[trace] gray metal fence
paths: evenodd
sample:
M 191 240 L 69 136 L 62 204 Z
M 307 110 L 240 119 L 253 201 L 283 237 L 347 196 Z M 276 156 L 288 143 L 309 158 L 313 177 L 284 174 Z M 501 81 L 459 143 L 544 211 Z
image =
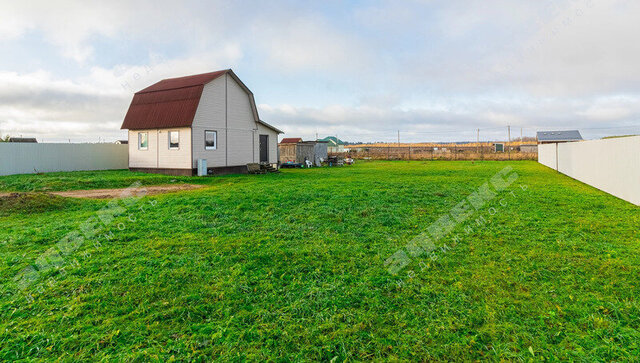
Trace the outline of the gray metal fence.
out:
M 22 174 L 46 172 L 94 170 L 124 169 L 128 168 L 128 145 L 112 144 L 91 144 L 25 143 L 0 143 L 0 175 Z

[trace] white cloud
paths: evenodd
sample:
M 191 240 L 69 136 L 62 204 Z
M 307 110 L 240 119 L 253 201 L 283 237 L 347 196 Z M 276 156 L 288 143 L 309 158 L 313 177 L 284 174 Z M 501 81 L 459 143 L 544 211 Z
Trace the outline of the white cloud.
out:
M 515 1 L 497 0 L 483 2 L 387 1 L 359 4 L 332 3 L 326 6 L 293 2 L 187 2 L 141 0 L 133 2 L 0 2 L 0 44 L 38 36 L 53 46 L 72 70 L 42 68 L 29 70 L 0 69 L 0 132 L 32 133 L 63 136 L 97 132 L 115 137 L 133 92 L 164 78 L 230 67 L 248 69 L 254 79 L 245 79 L 248 85 L 259 84 L 261 117 L 292 134 L 339 133 L 348 139 L 389 137 L 389 130 L 414 131 L 413 138 L 474 138 L 474 128 L 502 128 L 508 124 L 530 128 L 603 127 L 640 123 L 640 47 L 635 38 L 639 31 L 640 3 L 618 0 Z M 107 67 L 100 56 L 113 53 L 124 61 L 109 60 Z M 458 128 L 460 133 L 429 134 Z M 130 49 L 135 51 L 135 57 L 128 58 Z M 34 59 L 42 55 L 32 49 Z
M 366 67 L 373 55 L 360 40 L 348 33 L 339 31 L 326 22 L 316 17 L 304 16 L 296 16 L 285 20 L 286 24 L 278 23 L 265 19 L 252 23 L 252 34 L 257 35 L 253 37 L 257 50 L 266 56 L 265 60 L 273 68 L 285 69 L 289 72 L 316 70 L 329 71 L 340 74 L 359 71 Z
M 156 82 L 161 79 L 224 68 L 242 56 L 240 49 L 229 44 L 214 54 L 167 60 L 158 59 L 147 65 L 118 65 L 112 68 L 92 67 L 87 75 L 71 79 L 57 76 L 47 71 L 39 70 L 30 73 L 0 72 L 0 134 L 26 134 L 53 139 L 59 138 L 66 139 L 70 134 L 82 140 L 82 136 L 97 135 L 103 139 L 116 139 L 124 137 L 120 127 L 134 92 Z

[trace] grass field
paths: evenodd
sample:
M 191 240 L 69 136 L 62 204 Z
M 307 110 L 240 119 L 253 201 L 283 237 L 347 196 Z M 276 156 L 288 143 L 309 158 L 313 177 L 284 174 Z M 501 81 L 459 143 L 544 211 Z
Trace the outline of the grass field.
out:
M 280 174 L 202 178 L 160 176 L 119 171 L 62 173 L 0 177 L 0 191 L 33 191 L 27 195 L 0 198 L 0 273 L 3 283 L 0 301 L 0 360 L 26 359 L 97 360 L 248 360 L 308 361 L 407 360 L 540 359 L 635 360 L 640 354 L 640 259 L 639 208 L 529 161 L 497 162 L 361 162 L 351 167 L 284 171 Z M 442 248 L 416 259 L 397 275 L 388 274 L 384 261 L 508 165 L 519 175 L 515 183 L 436 243 Z M 82 228 L 84 222 L 110 211 L 108 201 L 54 197 L 38 191 L 126 187 L 137 181 L 145 185 L 183 182 L 206 184 L 204 189 L 146 197 L 119 205 L 121 209 L 114 219 L 104 218 L 96 236 L 60 253 L 61 260 L 47 255 L 63 237 Z M 26 266 L 35 271 L 21 291 Z

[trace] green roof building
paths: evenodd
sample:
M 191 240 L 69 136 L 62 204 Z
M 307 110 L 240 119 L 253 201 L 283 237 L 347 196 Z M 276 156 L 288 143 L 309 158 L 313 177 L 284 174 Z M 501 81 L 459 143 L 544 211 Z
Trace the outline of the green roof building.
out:
M 318 139 L 317 141 L 322 142 L 327 142 L 328 145 L 327 150 L 329 153 L 335 153 L 344 152 L 344 142 L 334 136 L 329 136 L 322 139 Z

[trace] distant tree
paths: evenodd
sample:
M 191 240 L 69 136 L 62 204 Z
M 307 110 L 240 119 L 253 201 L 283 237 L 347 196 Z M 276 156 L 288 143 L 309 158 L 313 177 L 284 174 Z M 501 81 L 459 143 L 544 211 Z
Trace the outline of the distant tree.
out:
M 8 135 L 6 135 L 3 137 L 2 138 L 0 134 L 0 142 L 8 142 L 10 138 L 10 135 L 6 134 Z

